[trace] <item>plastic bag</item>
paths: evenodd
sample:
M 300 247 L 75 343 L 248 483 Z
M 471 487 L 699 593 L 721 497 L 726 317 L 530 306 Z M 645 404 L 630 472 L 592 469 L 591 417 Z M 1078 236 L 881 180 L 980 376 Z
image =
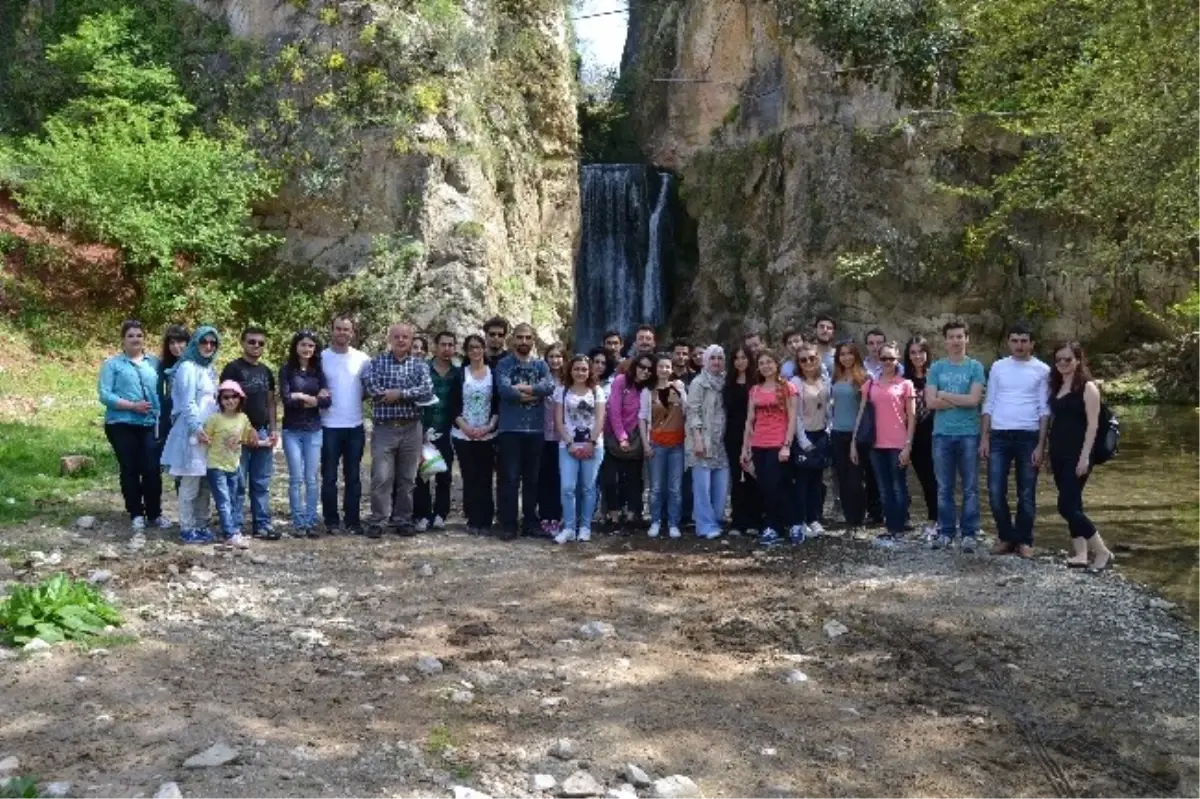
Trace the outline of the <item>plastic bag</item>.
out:
M 437 474 L 448 471 L 448 465 L 437 447 L 429 443 L 423 444 L 421 461 L 419 467 L 419 473 L 422 478 L 427 479 Z

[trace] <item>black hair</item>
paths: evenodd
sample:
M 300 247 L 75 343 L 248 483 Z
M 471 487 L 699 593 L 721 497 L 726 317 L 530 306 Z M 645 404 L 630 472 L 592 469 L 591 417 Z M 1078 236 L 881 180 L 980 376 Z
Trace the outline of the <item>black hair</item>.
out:
M 615 337 L 623 342 L 624 338 L 623 338 L 622 334 L 615 330 L 608 330 L 602 335 L 601 340 L 602 342 L 610 338 Z
M 609 351 L 603 347 L 595 347 L 588 352 L 589 360 L 593 362 L 597 356 L 603 356 L 605 360 L 605 370 L 601 376 L 601 380 L 608 380 L 613 374 L 616 369 L 618 361 L 613 357 Z
M 799 335 L 803 341 L 807 342 L 807 338 L 802 330 L 798 328 L 793 328 L 785 331 L 783 338 L 783 343 L 786 345 L 789 339 L 795 336 Z
M 510 329 L 510 324 L 506 318 L 499 316 L 494 316 L 488 320 L 483 324 L 482 328 L 485 333 L 491 328 L 497 327 L 502 328 L 504 336 L 508 336 Z
M 293 335 L 288 349 L 287 364 L 291 370 L 296 371 L 301 369 L 300 359 L 298 355 L 298 344 L 305 339 L 312 340 L 315 346 L 313 356 L 309 359 L 308 371 L 316 372 L 321 369 L 320 355 L 323 343 L 314 331 L 307 329 L 302 329 Z
M 1006 337 L 1017 336 L 1028 336 L 1032 341 L 1033 337 L 1033 331 L 1032 327 L 1027 321 L 1022 319 L 1015 322 L 1009 326 Z
M 444 338 L 448 337 L 453 341 L 457 341 L 457 335 L 451 331 L 443 330 L 435 334 L 433 338 L 435 345 L 440 342 Z
M 837 327 L 836 322 L 829 314 L 818 314 L 814 321 L 814 328 L 822 322 L 829 322 L 834 327 L 835 331 Z
M 128 332 L 133 329 L 142 330 L 144 334 L 144 328 L 141 322 L 137 320 L 131 319 L 123 322 L 121 326 L 121 338 L 123 339 Z
M 252 325 L 244 328 L 241 334 L 240 340 L 244 342 L 248 336 L 257 334 L 266 337 L 267 332 L 263 327 Z
M 950 330 L 962 329 L 965 335 L 969 336 L 969 328 L 967 323 L 960 319 L 954 319 L 947 322 L 942 326 L 942 333 L 944 338 Z
M 462 356 L 464 360 L 464 365 L 469 364 L 469 357 L 468 353 L 470 345 L 473 341 L 478 342 L 484 350 L 485 354 L 484 358 L 486 363 L 486 343 L 482 335 L 474 333 L 466 335 L 463 341 L 463 345 Z
M 430 347 L 428 337 L 421 335 L 415 335 L 412 340 L 412 343 L 420 342 L 422 346 L 424 358 L 430 356 Z M 411 353 L 411 343 L 410 345 L 410 355 Z
M 905 345 L 902 360 L 905 377 L 910 379 L 917 376 L 917 371 L 915 366 L 911 360 L 910 353 L 912 346 L 917 346 L 924 351 L 926 358 L 926 362 L 924 366 L 924 374 L 927 375 L 932 364 L 932 355 L 929 344 L 926 338 L 919 334 L 914 334 Z
M 630 359 L 629 376 L 626 380 L 631 380 L 634 386 L 639 390 L 653 386 L 657 379 L 656 374 L 657 356 L 652 354 L 640 354 Z M 644 360 L 650 360 L 650 366 L 647 377 L 643 380 L 639 381 L 637 375 L 637 364 Z
M 192 337 L 185 325 L 173 324 L 167 327 L 163 335 L 160 362 L 160 369 L 168 369 L 174 366 L 178 359 L 170 350 L 170 343 L 177 341 L 188 343 Z
M 868 330 L 864 337 L 864 342 L 873 336 L 883 337 L 886 343 L 888 339 L 886 333 L 881 329 L 877 327 Z
M 651 332 L 657 339 L 657 332 L 654 326 L 647 324 L 642 324 L 637 327 L 635 334 L 635 338 L 638 333 L 645 331 Z
M 671 344 L 670 349 L 672 352 L 679 347 L 687 347 L 690 356 L 691 344 L 686 339 L 680 338 L 676 338 Z

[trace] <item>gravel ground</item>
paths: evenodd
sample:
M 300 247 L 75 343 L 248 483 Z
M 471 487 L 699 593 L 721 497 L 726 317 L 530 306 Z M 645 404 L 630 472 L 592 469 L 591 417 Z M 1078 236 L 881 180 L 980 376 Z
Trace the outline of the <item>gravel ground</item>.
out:
M 929 551 L 915 542 L 893 549 L 832 536 L 764 554 L 747 538 L 711 542 L 614 537 L 563 547 L 536 540 L 505 542 L 466 536 L 456 528 L 415 538 L 286 540 L 235 554 L 155 540 L 133 553 L 122 520 L 103 509 L 91 530 L 27 524 L 0 531 L 11 566 L 0 565 L 0 579 L 28 579 L 62 569 L 83 576 L 111 572 L 103 586 L 124 611 L 135 642 L 112 641 L 98 651 L 60 645 L 41 653 L 0 652 L 0 772 L 35 774 L 76 796 L 151 796 L 173 781 L 185 796 L 417 795 L 632 796 L 946 795 L 1194 796 L 1198 795 L 1197 636 L 1180 610 L 1113 572 L 1094 575 L 1067 570 L 1052 556 L 1032 560 Z M 215 745 L 208 766 L 184 762 Z

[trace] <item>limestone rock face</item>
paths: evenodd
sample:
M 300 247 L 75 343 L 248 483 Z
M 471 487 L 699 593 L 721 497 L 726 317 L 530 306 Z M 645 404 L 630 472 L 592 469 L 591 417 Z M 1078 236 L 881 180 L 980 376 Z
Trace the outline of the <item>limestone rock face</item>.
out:
M 941 324 L 956 316 L 968 320 L 979 356 L 991 360 L 1009 323 L 1023 317 L 1035 324 L 1041 340 L 1068 338 L 1091 340 L 1128 321 L 1131 291 L 1107 277 L 1093 274 L 1074 252 L 1085 231 L 1060 229 L 1051 219 L 1021 219 L 1020 234 L 990 247 L 981 247 L 978 228 L 990 210 L 980 187 L 1012 165 L 1029 144 L 988 120 L 910 106 L 900 99 L 898 76 L 849 72 L 806 37 L 789 34 L 776 15 L 777 0 L 665 0 L 633 5 L 624 63 L 633 91 L 632 113 L 646 159 L 679 174 L 681 203 L 695 230 L 695 265 L 674 276 L 672 330 L 725 342 L 741 332 L 743 322 L 777 340 L 787 327 L 811 325 L 816 312 L 832 312 L 843 333 L 861 334 L 876 324 L 901 341 L 918 332 L 939 343 Z M 1188 288 L 1173 280 L 1142 274 L 1137 288 L 1158 303 L 1177 300 Z
M 483 0 L 462 4 L 448 15 L 372 2 L 259 3 L 246 0 L 188 0 L 193 5 L 262 48 L 261 92 L 267 153 L 286 166 L 284 183 L 276 198 L 260 210 L 259 225 L 283 238 L 276 256 L 285 264 L 314 268 L 347 279 L 369 268 L 405 274 L 382 276 L 372 284 L 381 317 L 408 318 L 426 330 L 474 331 L 493 312 L 534 323 L 543 339 L 556 338 L 570 321 L 573 256 L 579 227 L 578 138 L 567 3 Z M 388 258 L 379 251 L 404 246 L 404 257 Z

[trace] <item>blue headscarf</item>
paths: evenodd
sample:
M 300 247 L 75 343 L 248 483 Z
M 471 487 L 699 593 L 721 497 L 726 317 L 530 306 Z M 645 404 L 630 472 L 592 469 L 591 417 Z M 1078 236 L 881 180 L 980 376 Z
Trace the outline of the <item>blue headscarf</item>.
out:
M 181 355 L 176 365 L 186 361 L 192 361 L 203 367 L 208 367 L 212 362 L 220 345 L 220 336 L 214 327 L 207 325 L 202 325 L 194 333 L 185 350 Z M 198 343 L 207 336 L 216 339 L 218 346 L 211 355 L 206 356 L 201 354 Z

